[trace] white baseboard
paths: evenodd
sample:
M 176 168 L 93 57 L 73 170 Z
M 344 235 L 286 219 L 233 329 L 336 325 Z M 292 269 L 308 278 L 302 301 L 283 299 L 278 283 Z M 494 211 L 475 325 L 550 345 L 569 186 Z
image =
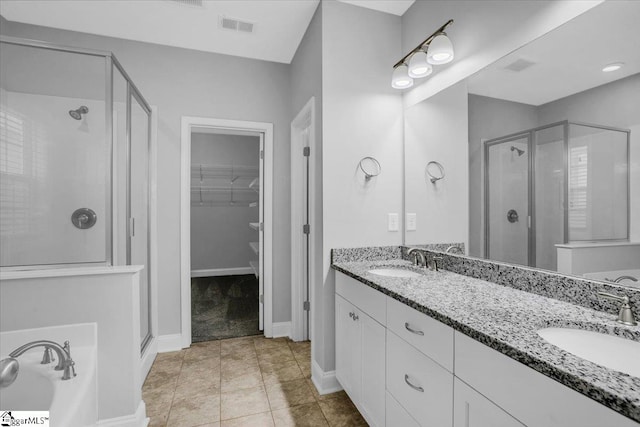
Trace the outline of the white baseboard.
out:
M 323 371 L 321 367 L 317 363 L 315 360 L 312 360 L 312 381 L 316 387 L 320 395 L 328 394 L 339 391 L 343 389 L 336 377 L 335 370 L 331 371 Z
M 290 337 L 291 335 L 291 322 L 274 322 L 272 325 L 272 338 L 286 337 Z
M 213 277 L 217 276 L 240 275 L 245 275 L 254 274 L 254 271 L 252 267 L 248 266 L 249 267 L 225 268 L 209 269 L 191 270 L 191 277 Z
M 160 353 L 175 351 L 178 351 L 182 349 L 182 334 L 170 334 L 168 335 L 161 335 L 157 337 L 157 352 Z
M 135 413 L 130 415 L 100 420 L 96 423 L 97 427 L 147 427 L 149 423 L 149 418 L 146 417 L 146 409 L 145 402 L 141 400 Z

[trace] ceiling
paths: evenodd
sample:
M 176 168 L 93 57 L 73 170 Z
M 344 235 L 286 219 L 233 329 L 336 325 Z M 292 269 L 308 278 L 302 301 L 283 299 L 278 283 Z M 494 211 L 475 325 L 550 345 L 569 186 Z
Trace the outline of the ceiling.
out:
M 635 74 L 640 72 L 640 6 L 640 2 L 607 1 L 595 7 L 542 37 L 508 55 L 469 78 L 468 85 L 469 93 L 538 106 L 558 99 Z M 533 65 L 519 72 L 511 71 L 504 68 L 520 59 L 533 62 Z M 618 71 L 607 73 L 602 72 L 603 66 L 616 62 L 623 62 L 627 65 Z
M 387 13 L 402 16 L 415 1 L 416 0 L 337 0 L 342 2 Z
M 6 20 L 105 36 L 218 53 L 290 64 L 320 0 L 88 0 L 23 0 L 18 1 L 0 1 L 0 13 Z M 339 0 L 347 3 L 401 16 L 415 0 Z M 254 23 L 254 32 L 250 34 L 221 28 L 220 21 L 222 16 Z
M 125 39 L 284 63 L 290 63 L 320 0 L 215 0 L 22 0 L 18 1 L 0 1 L 0 13 L 6 20 Z M 247 21 L 255 24 L 253 33 L 249 34 L 220 28 L 219 21 L 221 16 Z

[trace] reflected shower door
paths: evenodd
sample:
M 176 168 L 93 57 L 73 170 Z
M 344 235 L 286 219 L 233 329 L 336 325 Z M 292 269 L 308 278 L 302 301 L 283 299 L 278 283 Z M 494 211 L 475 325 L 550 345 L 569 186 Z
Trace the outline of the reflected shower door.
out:
M 485 147 L 485 215 L 486 219 L 485 240 L 486 257 L 494 260 L 527 265 L 529 261 L 529 229 L 528 225 L 529 205 L 529 133 L 496 140 L 487 141 Z
M 144 265 L 144 269 L 140 273 L 140 333 L 142 351 L 151 337 L 150 322 L 150 312 L 149 243 L 148 216 L 149 202 L 149 131 L 150 113 L 139 100 L 135 92 L 130 89 L 130 132 L 129 155 L 129 180 L 130 184 L 129 195 L 129 237 L 128 264 L 135 265 Z
M 629 236 L 629 188 L 628 165 L 629 135 L 628 131 L 591 125 L 570 123 L 568 143 L 568 194 L 569 206 L 568 213 L 569 241 L 618 240 L 626 240 Z
M 550 270 L 557 270 L 557 250 L 555 245 L 566 242 L 565 227 L 565 195 L 566 189 L 565 166 L 565 140 L 566 124 L 560 124 L 534 131 L 535 151 L 534 181 L 535 195 L 534 211 L 535 249 L 535 261 L 529 265 Z

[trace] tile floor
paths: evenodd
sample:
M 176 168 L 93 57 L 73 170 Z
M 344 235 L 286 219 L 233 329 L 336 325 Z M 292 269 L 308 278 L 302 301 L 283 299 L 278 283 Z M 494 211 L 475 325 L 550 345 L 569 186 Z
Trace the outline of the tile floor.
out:
M 211 427 L 242 426 L 366 426 L 366 423 L 345 393 L 341 392 L 320 396 L 311 381 L 310 342 L 297 343 L 287 339 L 267 339 L 263 337 L 243 337 L 194 344 L 188 349 L 177 352 L 158 354 L 143 387 L 143 398 L 146 404 L 147 414 L 151 419 L 149 426 Z

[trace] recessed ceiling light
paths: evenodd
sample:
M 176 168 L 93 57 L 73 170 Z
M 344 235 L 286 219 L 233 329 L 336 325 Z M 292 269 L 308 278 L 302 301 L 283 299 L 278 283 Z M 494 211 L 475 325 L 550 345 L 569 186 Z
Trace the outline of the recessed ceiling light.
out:
M 602 71 L 605 72 L 611 72 L 616 71 L 620 69 L 624 66 L 624 63 L 611 63 L 613 64 L 609 64 L 602 68 Z

